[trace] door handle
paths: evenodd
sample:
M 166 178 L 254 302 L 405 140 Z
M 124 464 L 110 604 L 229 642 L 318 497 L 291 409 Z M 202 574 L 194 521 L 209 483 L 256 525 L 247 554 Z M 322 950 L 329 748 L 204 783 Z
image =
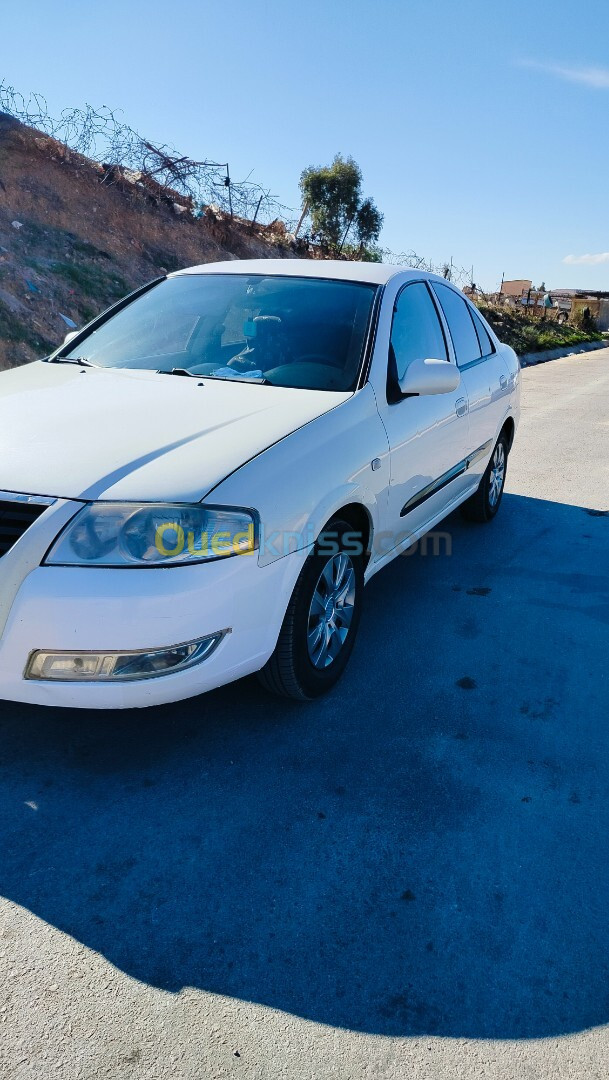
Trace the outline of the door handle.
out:
M 455 403 L 455 411 L 457 416 L 460 417 L 464 416 L 468 410 L 468 406 L 466 398 L 460 397 Z
M 499 380 L 501 389 L 505 390 L 506 388 L 507 390 L 508 383 L 508 379 L 506 375 L 501 375 Z

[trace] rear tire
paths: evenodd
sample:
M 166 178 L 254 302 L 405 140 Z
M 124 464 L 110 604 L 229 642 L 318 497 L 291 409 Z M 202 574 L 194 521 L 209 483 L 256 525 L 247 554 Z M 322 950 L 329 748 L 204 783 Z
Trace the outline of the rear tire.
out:
M 462 515 L 468 520 L 481 523 L 486 523 L 490 521 L 496 516 L 502 499 L 507 471 L 507 464 L 509 449 L 507 436 L 502 432 L 495 446 L 490 460 L 482 477 L 477 491 L 461 507 Z
M 336 519 L 328 524 L 305 562 L 289 603 L 274 653 L 258 675 L 260 683 L 273 694 L 299 701 L 311 700 L 327 692 L 341 677 L 352 652 L 360 620 L 364 579 L 364 555 L 361 535 L 342 519 Z

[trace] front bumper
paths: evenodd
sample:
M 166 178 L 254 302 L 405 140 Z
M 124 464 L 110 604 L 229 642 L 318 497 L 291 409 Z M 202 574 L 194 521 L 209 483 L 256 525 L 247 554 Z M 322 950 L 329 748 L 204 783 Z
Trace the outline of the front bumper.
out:
M 12 599 L 0 641 L 0 698 L 34 704 L 97 709 L 137 708 L 185 699 L 234 680 L 262 668 L 274 649 L 291 594 L 307 552 L 297 552 L 260 567 L 256 553 L 191 566 L 133 569 L 36 566 L 25 574 Z M 155 678 L 122 683 L 27 681 L 23 676 L 32 650 L 126 651 L 161 648 L 213 634 L 225 628 L 231 629 L 209 657 L 194 667 Z M 27 532 L 14 547 L 15 557 L 24 558 L 29 538 Z M 10 552 L 0 562 L 0 592 L 3 584 L 3 563 L 14 553 Z

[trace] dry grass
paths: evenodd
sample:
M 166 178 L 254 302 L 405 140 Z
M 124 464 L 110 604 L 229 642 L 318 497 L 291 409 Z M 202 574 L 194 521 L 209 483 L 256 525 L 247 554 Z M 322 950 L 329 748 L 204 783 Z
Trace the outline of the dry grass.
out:
M 61 316 L 65 315 L 80 327 L 128 291 L 168 271 L 203 262 L 240 257 L 257 258 L 291 254 L 270 226 L 251 227 L 239 220 L 193 219 L 189 214 L 177 214 L 168 204 L 153 205 L 143 190 L 127 185 L 100 183 L 103 173 L 91 161 L 66 151 L 53 140 L 0 114 L 0 368 L 17 365 L 46 354 L 62 340 L 68 328 Z M 20 221 L 22 228 L 15 229 L 11 222 Z

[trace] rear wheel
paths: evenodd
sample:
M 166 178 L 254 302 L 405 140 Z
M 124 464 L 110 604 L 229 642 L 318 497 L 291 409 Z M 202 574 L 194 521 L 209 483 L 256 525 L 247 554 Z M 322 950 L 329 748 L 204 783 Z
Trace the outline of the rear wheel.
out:
M 475 494 L 466 501 L 461 508 L 463 516 L 468 520 L 485 523 L 493 519 L 497 513 L 502 499 L 507 469 L 507 461 L 509 449 L 506 434 L 501 434 L 496 444 L 487 467 L 481 479 L 480 484 Z
M 349 524 L 341 520 L 335 520 L 328 525 L 305 563 L 289 603 L 275 651 L 258 676 L 262 685 L 273 693 L 301 701 L 313 699 L 328 691 L 342 675 L 353 649 L 361 614 L 364 568 L 361 538 Z

